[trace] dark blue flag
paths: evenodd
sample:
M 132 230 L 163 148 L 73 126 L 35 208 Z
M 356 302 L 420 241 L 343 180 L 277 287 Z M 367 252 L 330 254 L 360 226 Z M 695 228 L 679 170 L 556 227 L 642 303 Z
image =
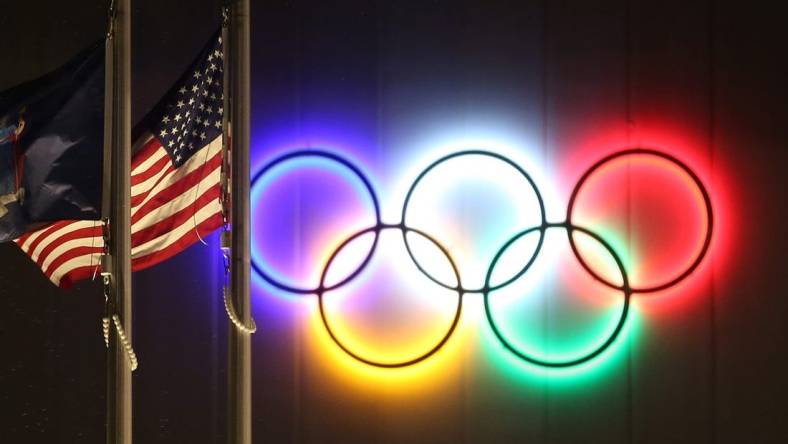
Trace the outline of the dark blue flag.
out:
M 36 223 L 68 219 L 99 219 L 100 213 L 102 182 L 104 87 L 104 42 L 97 42 L 54 71 L 44 76 L 0 93 L 0 242 L 12 240 L 32 228 Z

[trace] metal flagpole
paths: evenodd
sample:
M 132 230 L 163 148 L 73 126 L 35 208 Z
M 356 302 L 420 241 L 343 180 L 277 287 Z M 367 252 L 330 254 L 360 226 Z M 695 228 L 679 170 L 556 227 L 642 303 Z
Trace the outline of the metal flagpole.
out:
M 105 230 L 105 240 L 109 243 L 108 254 L 102 257 L 102 273 L 104 277 L 107 305 L 103 328 L 108 348 L 107 377 L 107 443 L 118 444 L 132 444 L 132 383 L 131 372 L 136 366 L 136 360 L 130 346 L 132 327 L 131 273 L 130 188 L 131 156 L 131 104 L 130 100 L 131 80 L 130 65 L 131 39 L 130 17 L 131 11 L 130 0 L 113 0 L 110 15 L 110 27 L 107 38 L 107 77 L 105 94 L 111 95 L 111 106 L 105 117 L 110 123 L 110 135 L 104 137 L 109 143 L 110 158 L 105 160 L 110 169 L 110 187 L 109 210 L 103 209 L 104 214 L 109 216 L 108 230 Z M 117 334 L 108 333 L 114 327 Z
M 229 80 L 231 165 L 231 231 L 230 238 L 231 254 L 230 273 L 231 301 L 242 325 L 251 325 L 250 282 L 250 245 L 249 206 L 250 174 L 249 170 L 250 114 L 250 0 L 233 0 L 230 5 L 229 32 L 225 33 L 230 40 L 223 43 L 229 55 L 229 73 L 224 77 Z M 228 444 L 252 444 L 251 411 L 251 336 L 231 323 L 229 327 L 228 360 Z

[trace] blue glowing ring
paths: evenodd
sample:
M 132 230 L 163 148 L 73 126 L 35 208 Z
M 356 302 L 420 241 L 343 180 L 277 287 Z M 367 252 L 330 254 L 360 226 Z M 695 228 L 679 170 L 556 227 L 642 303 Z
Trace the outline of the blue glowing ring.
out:
M 319 150 L 306 149 L 288 153 L 276 158 L 267 164 L 252 177 L 251 188 L 268 172 L 281 163 L 298 158 L 316 157 L 330 160 L 343 166 L 351 171 L 357 178 L 361 180 L 373 203 L 376 225 L 381 225 L 381 219 L 379 201 L 370 181 L 357 166 L 340 156 L 330 152 Z M 292 286 L 278 280 L 265 271 L 263 266 L 257 263 L 252 256 L 251 265 L 255 272 L 263 278 L 266 282 L 283 291 L 298 294 L 314 294 L 338 288 L 349 281 L 366 266 L 377 245 L 379 233 L 375 232 L 375 237 L 371 247 L 365 258 L 355 271 L 339 282 L 329 287 L 323 287 L 323 279 L 317 288 L 305 288 Z

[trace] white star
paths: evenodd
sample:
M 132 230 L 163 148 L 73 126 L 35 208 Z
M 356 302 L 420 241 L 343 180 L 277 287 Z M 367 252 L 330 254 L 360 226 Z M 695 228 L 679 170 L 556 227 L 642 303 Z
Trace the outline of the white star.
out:
M 189 149 L 193 149 L 194 147 L 193 143 L 190 142 L 188 145 Z
M 176 157 L 176 162 L 179 162 L 181 159 L 182 158 L 180 154 L 179 153 Z
M 199 109 L 202 110 L 204 110 L 205 106 L 203 103 L 200 103 L 199 105 Z
M 191 91 L 193 92 L 197 92 L 199 89 L 199 87 L 195 84 L 194 86 L 193 84 Z
M 160 132 L 160 136 L 163 137 L 164 137 L 168 134 L 166 130 L 167 129 L 164 129 Z
M 197 132 L 198 131 L 194 130 L 193 129 L 192 134 L 195 138 L 197 136 Z
M 213 111 L 211 107 L 209 105 L 205 111 L 209 114 L 211 114 Z
M 184 94 L 186 91 L 185 87 L 182 87 L 178 90 L 180 94 Z
M 221 55 L 220 51 L 216 50 L 215 49 L 214 54 L 215 56 L 220 57 Z
M 195 79 L 196 77 L 198 80 L 201 76 L 201 73 L 199 71 L 195 71 L 193 75 Z
M 221 121 L 217 120 L 216 120 L 214 124 L 214 126 L 218 129 L 219 127 L 220 129 L 222 125 Z
M 183 148 L 185 144 L 183 143 L 185 142 L 181 142 L 179 145 L 180 148 Z
M 217 68 L 215 64 L 211 64 L 209 68 L 211 71 L 215 71 Z
M 181 118 L 182 118 L 180 114 L 176 114 L 176 117 L 175 115 L 174 119 L 176 122 L 181 120 Z
M 207 90 L 203 90 L 203 91 L 202 95 L 204 96 L 208 96 L 208 92 Z
M 185 115 L 187 118 L 190 114 L 190 111 L 187 111 Z M 189 120 L 191 120 L 190 118 Z
M 162 120 L 162 122 L 166 124 L 170 122 L 169 116 L 165 115 Z
M 168 147 L 172 148 L 174 144 L 174 141 L 170 140 L 168 143 Z
M 221 107 L 219 107 L 217 111 L 219 113 L 217 114 L 223 115 L 223 108 Z
M 208 76 L 206 80 L 209 85 L 210 85 L 214 82 L 213 81 L 212 77 Z
M 195 102 L 194 98 L 191 98 L 188 103 L 189 105 L 193 105 L 194 101 Z
M 210 56 L 209 54 L 208 60 L 209 62 L 213 60 L 214 56 L 212 53 Z
M 179 108 L 183 107 L 184 105 L 185 107 L 185 103 L 182 101 L 178 101 L 176 106 Z
M 176 126 L 172 128 L 171 132 L 173 136 L 179 132 L 179 130 L 177 126 Z
M 210 124 L 208 119 L 207 118 L 203 121 L 203 125 L 207 127 Z
M 200 134 L 200 138 L 203 140 L 205 140 L 207 137 L 205 132 L 203 132 Z

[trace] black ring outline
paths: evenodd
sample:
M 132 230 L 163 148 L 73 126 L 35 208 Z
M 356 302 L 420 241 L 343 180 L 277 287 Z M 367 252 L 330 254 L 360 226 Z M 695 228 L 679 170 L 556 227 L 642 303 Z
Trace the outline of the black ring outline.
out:
M 533 357 L 521 351 L 509 341 L 501 331 L 495 321 L 489 302 L 491 291 L 485 291 L 483 295 L 486 318 L 492 330 L 499 341 L 504 347 L 519 358 L 530 363 L 543 367 L 560 368 L 572 367 L 592 360 L 609 348 L 620 334 L 627 321 L 631 297 L 633 292 L 629 285 L 629 279 L 623 262 L 613 248 L 599 235 L 585 228 L 574 226 L 568 223 L 547 223 L 520 232 L 510 239 L 499 249 L 489 267 L 485 280 L 485 287 L 488 284 L 495 266 L 503 253 L 517 240 L 533 232 L 539 230 L 541 239 L 548 228 L 564 228 L 571 243 L 573 231 L 579 231 L 593 238 L 602 244 L 614 259 L 622 275 L 623 283 L 621 288 L 616 288 L 624 292 L 624 302 L 619 319 L 614 329 L 605 341 L 591 352 L 574 359 L 562 361 L 552 361 Z
M 406 222 L 407 209 L 413 194 L 420 181 L 434 168 L 446 161 L 459 157 L 469 155 L 478 155 L 490 157 L 502 161 L 515 169 L 527 180 L 536 196 L 540 211 L 540 223 L 543 225 L 547 224 L 545 207 L 541 192 L 531 177 L 523 168 L 507 157 L 494 152 L 483 150 L 462 150 L 445 155 L 434 161 L 420 172 L 409 188 L 403 203 L 400 223 L 403 227 L 407 227 Z M 481 289 L 470 289 L 458 288 L 464 293 L 481 293 L 502 288 L 512 283 L 524 274 L 535 260 L 541 250 L 544 238 L 544 232 L 540 232 L 540 237 L 532 255 L 523 268 L 511 278 L 500 284 L 490 287 L 487 280 Z M 403 237 L 408 255 L 422 273 L 435 283 L 447 289 L 453 290 L 456 289 L 440 281 L 423 268 L 416 258 L 407 239 L 405 230 L 403 233 Z
M 620 334 L 627 320 L 632 293 L 644 293 L 660 291 L 676 284 L 685 278 L 697 268 L 709 249 L 713 230 L 713 216 L 710 195 L 696 173 L 684 163 L 667 153 L 647 148 L 634 148 L 615 152 L 594 163 L 581 177 L 573 189 L 567 208 L 566 222 L 547 223 L 543 200 L 540 192 L 528 173 L 511 160 L 497 153 L 480 150 L 464 150 L 440 157 L 421 172 L 408 191 L 402 210 L 402 221 L 398 224 L 385 224 L 381 221 L 379 203 L 371 184 L 360 169 L 340 156 L 329 152 L 317 150 L 300 150 L 283 155 L 268 164 L 253 177 L 251 187 L 269 170 L 277 164 L 296 157 L 323 157 L 337 162 L 351 170 L 363 182 L 369 193 L 374 205 L 376 220 L 375 226 L 361 230 L 352 235 L 335 249 L 324 268 L 318 289 L 302 289 L 286 285 L 269 276 L 252 260 L 252 266 L 267 282 L 282 290 L 299 294 L 314 294 L 318 296 L 321 316 L 324 326 L 332 339 L 345 353 L 359 361 L 372 366 L 387 368 L 396 368 L 409 366 L 427 359 L 443 347 L 453 334 L 460 319 L 463 296 L 467 293 L 482 293 L 488 322 L 499 341 L 518 358 L 539 366 L 553 368 L 566 368 L 590 361 L 606 350 Z M 615 158 L 635 154 L 645 154 L 660 157 L 677 165 L 691 177 L 701 192 L 706 207 L 708 224 L 703 246 L 692 265 L 680 275 L 668 282 L 657 286 L 640 289 L 631 287 L 623 262 L 612 247 L 603 237 L 584 227 L 573 225 L 571 218 L 576 199 L 583 184 L 594 171 Z M 425 232 L 405 225 L 405 218 L 409 201 L 417 184 L 429 171 L 440 163 L 455 157 L 472 154 L 489 156 L 503 161 L 516 169 L 528 180 L 537 196 L 542 217 L 541 225 L 522 231 L 509 240 L 498 250 L 488 270 L 483 288 L 475 290 L 463 289 L 457 267 L 447 249 Z M 458 293 L 458 307 L 452 325 L 440 341 L 429 351 L 413 359 L 396 363 L 383 363 L 367 359 L 354 353 L 339 340 L 331 329 L 324 312 L 322 300 L 324 293 L 344 285 L 359 275 L 368 264 L 377 247 L 379 232 L 385 229 L 399 229 L 402 233 L 408 254 L 413 262 L 424 275 L 442 287 Z M 521 277 L 531 266 L 541 250 L 546 230 L 552 228 L 565 228 L 574 256 L 594 279 L 611 288 L 624 292 L 624 304 L 618 323 L 607 340 L 593 351 L 578 358 L 566 361 L 549 361 L 531 357 L 521 352 L 508 341 L 499 329 L 493 318 L 489 302 L 490 292 L 503 288 Z M 407 241 L 407 232 L 414 232 L 426 238 L 439 248 L 449 260 L 457 279 L 457 287 L 451 287 L 432 277 L 416 260 Z M 489 282 L 495 265 L 507 248 L 518 239 L 536 230 L 540 232 L 538 244 L 529 261 L 514 277 L 497 286 L 490 286 Z M 622 274 L 623 284 L 619 286 L 609 283 L 594 272 L 582 258 L 573 237 L 574 231 L 580 231 L 600 242 L 614 258 Z M 373 244 L 363 262 L 348 276 L 338 283 L 329 287 L 323 286 L 328 267 L 340 250 L 354 239 L 369 232 L 375 232 Z
M 586 170 L 576 184 L 572 192 L 567 206 L 566 223 L 572 227 L 572 215 L 578 194 L 587 180 L 594 172 L 605 164 L 620 157 L 632 155 L 652 155 L 667 160 L 680 168 L 689 175 L 702 194 L 706 211 L 707 221 L 706 232 L 701 250 L 697 254 L 693 262 L 682 272 L 674 278 L 661 284 L 644 287 L 632 287 L 632 291 L 636 293 L 651 293 L 661 291 L 678 284 L 698 268 L 710 247 L 713 229 L 713 213 L 710 195 L 699 177 L 688 165 L 671 155 L 657 150 L 646 148 L 633 148 L 615 152 L 599 160 Z M 574 239 L 570 234 L 570 245 L 573 252 L 587 272 L 598 281 L 611 288 L 622 289 L 600 276 L 585 262 L 575 243 Z
M 331 160 L 349 169 L 358 178 L 362 181 L 372 201 L 374 209 L 376 226 L 382 225 L 378 198 L 371 183 L 361 170 L 355 165 L 341 156 L 327 151 L 310 149 L 305 149 L 287 153 L 276 158 L 267 164 L 255 174 L 251 181 L 250 190 L 254 188 L 255 184 L 269 171 L 276 166 L 282 163 L 296 158 L 309 157 L 316 157 Z M 376 231 L 374 240 L 369 252 L 357 269 L 347 277 L 332 286 L 323 288 L 322 278 L 319 287 L 312 289 L 294 287 L 281 282 L 264 271 L 256 262 L 253 257 L 250 257 L 251 266 L 266 282 L 281 290 L 301 295 L 314 294 L 323 291 L 332 290 L 344 285 L 355 277 L 366 265 L 370 259 L 377 245 L 378 234 Z
M 448 341 L 455 331 L 461 316 L 463 301 L 463 295 L 459 272 L 455 263 L 446 248 L 429 235 L 420 230 L 406 227 L 402 224 L 391 225 L 383 224 L 377 224 L 376 226 L 363 229 L 353 234 L 340 244 L 332 253 L 326 263 L 321 274 L 320 289 L 317 293 L 319 309 L 322 322 L 328 334 L 335 344 L 347 354 L 358 361 L 373 366 L 383 368 L 399 368 L 409 366 L 425 360 L 439 351 Z M 375 243 L 377 244 L 380 232 L 387 229 L 396 229 L 402 231 L 404 237 L 409 232 L 413 232 L 422 236 L 437 246 L 449 261 L 457 281 L 457 287 L 451 290 L 456 291 L 458 301 L 455 315 L 449 328 L 436 345 L 426 352 L 408 360 L 397 362 L 381 362 L 366 358 L 352 350 L 341 341 L 331 327 L 324 309 L 323 299 L 326 291 L 330 291 L 331 287 L 324 287 L 324 282 L 331 264 L 342 249 L 355 239 L 371 232 L 375 232 Z M 366 262 L 352 274 L 350 278 L 355 278 L 366 266 Z M 374 253 L 375 248 L 371 249 Z

